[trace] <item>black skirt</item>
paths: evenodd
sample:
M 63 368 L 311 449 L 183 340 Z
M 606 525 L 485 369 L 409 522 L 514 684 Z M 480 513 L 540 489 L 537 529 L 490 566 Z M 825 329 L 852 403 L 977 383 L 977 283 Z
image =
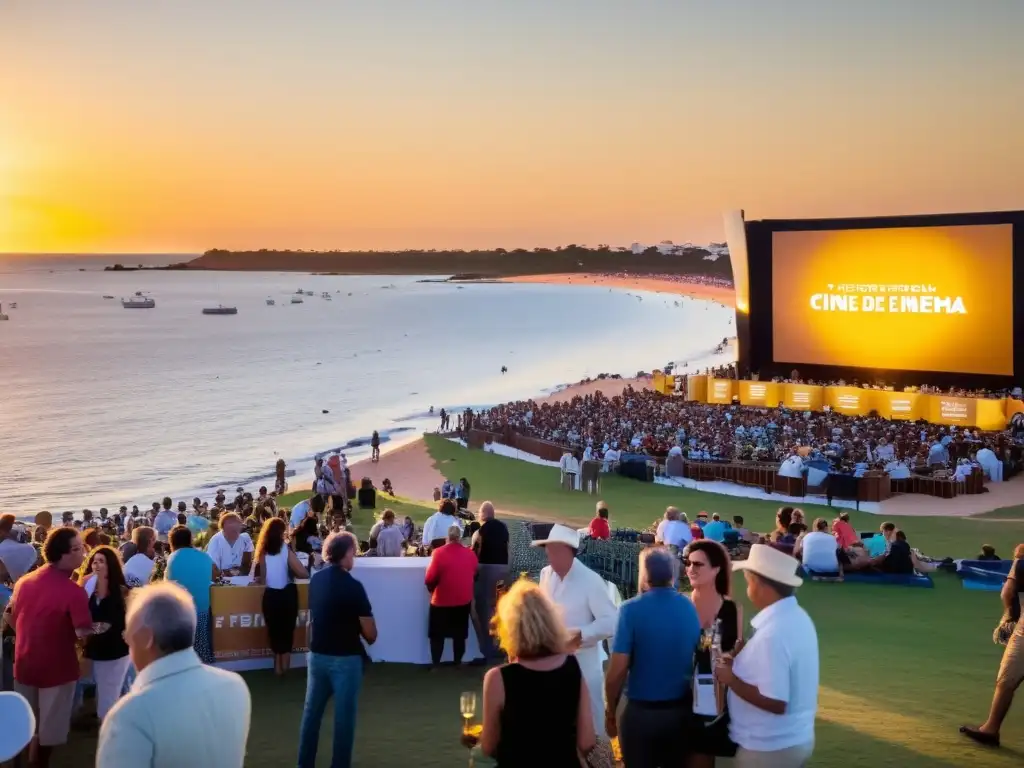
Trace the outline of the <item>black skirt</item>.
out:
M 262 608 L 269 639 L 269 644 L 273 653 L 278 655 L 291 653 L 293 649 L 293 643 L 299 607 L 298 594 L 295 584 L 289 584 L 281 589 L 265 588 L 262 600 Z
M 429 610 L 428 629 L 428 637 L 434 639 L 467 639 L 471 604 L 461 606 L 444 607 L 431 605 Z

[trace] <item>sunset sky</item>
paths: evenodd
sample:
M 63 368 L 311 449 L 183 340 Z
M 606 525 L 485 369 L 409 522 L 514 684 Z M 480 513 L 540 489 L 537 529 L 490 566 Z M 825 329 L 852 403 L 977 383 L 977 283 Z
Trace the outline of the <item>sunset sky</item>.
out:
M 721 211 L 743 207 L 749 218 L 887 214 L 1024 208 L 1024 0 L 989 0 L 384 0 L 0 0 L 0 252 L 196 252 L 211 248 L 313 248 L 504 247 L 723 239 Z

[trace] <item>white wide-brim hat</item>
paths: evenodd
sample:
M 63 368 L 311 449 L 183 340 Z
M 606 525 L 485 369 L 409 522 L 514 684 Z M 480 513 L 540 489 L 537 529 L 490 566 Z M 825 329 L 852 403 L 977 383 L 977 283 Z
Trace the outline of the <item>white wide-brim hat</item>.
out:
M 796 574 L 800 563 L 795 558 L 768 545 L 756 544 L 751 547 L 748 559 L 732 563 L 733 570 L 750 571 L 772 581 L 788 586 L 797 587 L 803 583 L 802 578 Z
M 579 533 L 577 531 L 560 524 L 555 524 L 552 527 L 546 539 L 532 541 L 530 546 L 537 547 L 546 546 L 547 544 L 554 543 L 563 544 L 574 549 L 579 549 L 580 543 Z
M 20 694 L 13 692 L 2 692 L 0 696 L 0 723 L 4 723 L 0 729 L 0 763 L 13 759 L 30 743 L 35 732 L 36 720 L 29 702 Z

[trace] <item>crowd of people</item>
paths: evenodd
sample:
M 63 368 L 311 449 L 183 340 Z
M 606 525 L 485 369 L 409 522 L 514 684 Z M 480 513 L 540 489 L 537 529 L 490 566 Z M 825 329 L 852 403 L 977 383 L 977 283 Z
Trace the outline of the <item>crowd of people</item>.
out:
M 877 415 L 849 416 L 831 412 L 806 412 L 787 409 L 701 403 L 665 396 L 650 390 L 640 390 L 627 386 L 620 394 L 609 397 L 600 392 L 558 402 L 516 401 L 476 413 L 473 423 L 480 429 L 496 433 L 512 432 L 569 447 L 585 458 L 615 462 L 622 452 L 662 458 L 677 454 L 694 461 L 752 461 L 779 463 L 792 456 L 812 454 L 826 459 L 838 470 L 850 473 L 882 468 L 898 479 L 922 468 L 964 472 L 983 463 L 988 450 L 995 462 L 1009 464 L 1006 474 L 1019 468 L 1019 457 L 1011 459 L 1004 447 L 1023 441 L 1009 429 L 999 433 L 882 418 Z
M 244 575 L 264 586 L 263 616 L 276 674 L 287 674 L 298 610 L 294 580 L 309 578 L 307 688 L 298 741 L 299 768 L 315 766 L 321 722 L 329 702 L 334 700 L 332 765 L 350 766 L 364 666 L 378 633 L 367 591 L 351 572 L 357 557 L 429 554 L 424 583 L 430 605 L 426 634 L 432 665 L 439 668 L 450 643 L 452 664 L 463 664 L 470 630 L 477 634 L 484 674 L 481 722 L 464 730 L 463 739 L 507 767 L 536 761 L 535 733 L 546 733 L 545 765 L 568 766 L 611 766 L 613 739 L 626 767 L 711 766 L 717 757 L 733 757 L 739 766 L 804 766 L 813 752 L 819 670 L 816 630 L 794 595 L 805 574 L 864 568 L 893 573 L 930 569 L 895 526 L 884 522 L 876 536 L 858 536 L 845 513 L 807 525 L 802 510 L 783 506 L 772 531 L 753 534 L 740 519 L 698 514 L 693 522 L 672 506 L 641 553 L 640 594 L 619 605 L 604 579 L 578 559 L 582 533 L 558 524 L 531 546 L 543 548 L 547 562 L 537 584 L 510 574 L 510 533 L 489 501 L 461 515 L 454 498 L 443 498 L 424 526 L 423 542 L 410 548 L 408 532 L 387 509 L 363 543 L 336 517 L 330 495 L 314 493 L 293 510 L 281 509 L 260 527 L 255 545 L 237 513 L 227 511 L 209 525 L 217 530 L 200 550 L 187 523 L 175 522 L 164 540 L 153 525 L 135 526 L 128 541 L 105 541 L 68 523 L 45 530 L 38 557 L 29 531 L 9 514 L 0 518 L 0 581 L 7 583 L 3 655 L 14 678 L 5 682 L 28 701 L 38 719 L 31 765 L 47 766 L 53 749 L 66 743 L 85 685 L 96 686 L 97 766 L 244 765 L 252 702 L 243 678 L 212 667 L 209 588 L 223 576 Z M 990 716 L 982 726 L 963 726 L 964 735 L 983 744 L 998 744 L 1000 727 L 1024 674 L 1024 623 L 1019 622 L 1019 594 L 1024 586 L 1022 545 L 1003 592 L 1002 640 L 1007 645 Z M 732 570 L 744 570 L 755 635 L 745 639 L 742 610 L 732 597 Z M 601 501 L 585 536 L 611 537 L 609 506 Z

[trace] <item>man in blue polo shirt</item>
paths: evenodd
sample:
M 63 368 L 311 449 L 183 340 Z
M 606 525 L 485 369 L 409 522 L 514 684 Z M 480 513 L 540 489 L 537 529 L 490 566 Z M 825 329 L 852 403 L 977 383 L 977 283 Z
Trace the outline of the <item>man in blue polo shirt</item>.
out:
M 700 622 L 693 603 L 675 590 L 679 561 L 664 547 L 645 549 L 640 562 L 640 594 L 624 603 L 620 609 L 617 628 L 613 641 L 613 652 L 605 679 L 606 729 L 610 738 L 619 733 L 625 766 L 682 765 L 686 754 L 686 742 L 680 736 L 686 729 L 692 716 L 692 690 L 693 656 L 701 636 Z M 621 720 L 621 728 L 617 727 L 616 714 L 624 687 L 628 698 Z

